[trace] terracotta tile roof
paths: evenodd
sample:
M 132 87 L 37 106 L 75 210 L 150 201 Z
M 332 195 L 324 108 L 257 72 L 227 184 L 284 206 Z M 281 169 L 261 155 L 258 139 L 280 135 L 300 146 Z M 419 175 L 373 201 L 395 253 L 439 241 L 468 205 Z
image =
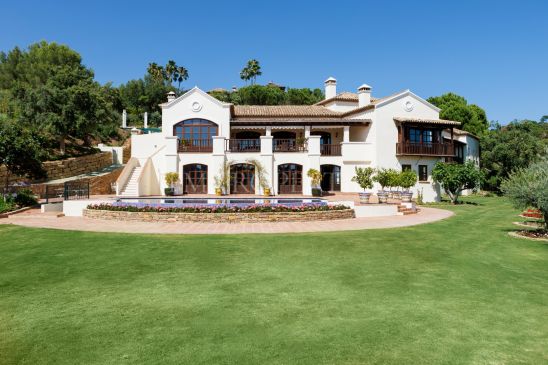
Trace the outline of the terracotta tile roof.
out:
M 324 105 L 330 102 L 335 101 L 341 101 L 358 102 L 358 96 L 356 93 L 346 92 L 341 92 L 334 97 L 320 101 L 314 105 Z
M 473 137 L 477 139 L 479 139 L 479 137 L 467 131 L 455 128 L 453 130 L 455 135 L 468 135 Z
M 303 118 L 329 117 L 340 118 L 342 113 L 334 111 L 322 106 L 310 105 L 283 105 L 275 106 L 241 105 L 234 105 L 232 111 L 233 118 L 274 118 L 285 117 L 292 118 L 290 117 Z
M 302 125 L 300 124 L 319 123 L 328 124 L 333 123 L 356 124 L 366 124 L 372 121 L 369 119 L 354 119 L 344 118 L 344 114 L 340 112 L 334 111 L 322 106 L 310 105 L 292 105 L 270 106 L 242 105 L 233 105 L 231 110 L 232 114 L 232 123 L 235 125 L 239 123 L 242 124 L 250 123 L 255 124 L 265 123 L 270 124 L 274 123 L 293 124 Z
M 414 118 L 410 117 L 394 117 L 393 119 L 398 122 L 405 123 L 409 123 L 430 124 L 440 125 L 451 126 L 457 126 L 461 124 L 460 122 L 438 119 Z

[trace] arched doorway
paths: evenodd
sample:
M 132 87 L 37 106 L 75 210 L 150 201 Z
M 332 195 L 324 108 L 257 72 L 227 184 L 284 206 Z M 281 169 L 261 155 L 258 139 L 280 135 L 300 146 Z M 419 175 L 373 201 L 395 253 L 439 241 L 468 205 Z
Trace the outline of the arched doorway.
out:
M 297 164 L 283 164 L 278 166 L 278 194 L 302 194 L 302 166 Z
M 188 194 L 207 194 L 207 165 L 201 164 L 188 164 L 183 166 L 183 193 Z
M 255 194 L 255 166 L 251 164 L 243 164 L 237 164 L 231 165 L 230 170 L 230 194 Z
M 340 166 L 334 165 L 321 165 L 320 170 L 322 177 L 321 187 L 323 191 L 341 191 L 341 171 Z

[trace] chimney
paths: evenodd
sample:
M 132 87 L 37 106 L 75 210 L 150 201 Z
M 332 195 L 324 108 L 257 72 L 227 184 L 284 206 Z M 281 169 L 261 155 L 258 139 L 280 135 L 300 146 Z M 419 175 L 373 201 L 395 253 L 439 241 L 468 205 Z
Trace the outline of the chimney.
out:
M 325 88 L 325 99 L 329 99 L 335 97 L 336 95 L 336 79 L 332 77 L 330 77 L 324 82 Z
M 176 97 L 176 96 L 175 92 L 171 91 L 167 93 L 167 101 L 169 102 L 175 99 Z
M 371 102 L 371 87 L 366 84 L 362 84 L 358 89 L 358 107 L 363 107 L 369 105 Z

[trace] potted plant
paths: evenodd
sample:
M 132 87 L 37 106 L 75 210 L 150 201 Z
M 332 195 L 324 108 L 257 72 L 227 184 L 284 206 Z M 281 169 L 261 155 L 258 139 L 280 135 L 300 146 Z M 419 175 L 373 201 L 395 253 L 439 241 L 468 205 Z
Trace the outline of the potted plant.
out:
M 385 187 L 389 186 L 391 177 L 390 174 L 390 170 L 386 169 L 382 168 L 384 169 L 379 169 L 376 171 L 376 175 L 373 177 L 373 181 L 378 182 L 382 189 L 377 192 L 379 203 L 386 203 L 388 198 L 388 194 L 385 189 Z
M 299 151 L 305 151 L 308 140 L 308 138 L 303 137 L 300 137 L 296 138 L 296 149 Z
M 321 172 L 315 169 L 309 169 L 307 173 L 307 176 L 311 179 L 312 191 L 312 195 L 315 196 L 322 196 L 322 191 L 321 186 L 322 176 Z
M 405 170 L 407 171 L 402 171 L 399 175 L 400 186 L 404 189 L 401 194 L 402 200 L 404 202 L 411 202 L 411 200 L 413 193 L 408 190 L 416 184 L 418 179 L 417 175 L 414 171 L 410 170 Z
M 175 190 L 173 186 L 179 180 L 179 176 L 178 173 L 174 172 L 170 172 L 165 174 L 165 181 L 167 186 L 164 190 L 165 195 L 168 196 L 173 196 L 174 194 L 174 190 Z
M 372 176 L 376 170 L 370 167 L 363 168 L 357 167 L 355 169 L 355 175 L 352 179 L 353 182 L 357 182 L 364 191 L 362 192 L 359 193 L 360 201 L 362 203 L 368 203 L 370 198 L 370 193 L 365 191 L 367 189 L 371 189 L 373 186 L 373 180 Z

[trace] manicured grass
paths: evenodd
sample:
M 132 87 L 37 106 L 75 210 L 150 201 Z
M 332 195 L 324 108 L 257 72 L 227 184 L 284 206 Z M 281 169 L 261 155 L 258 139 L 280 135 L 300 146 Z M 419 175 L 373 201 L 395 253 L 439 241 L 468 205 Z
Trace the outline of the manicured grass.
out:
M 507 236 L 517 213 L 502 198 L 473 198 L 479 204 L 450 207 L 457 216 L 437 223 L 400 229 L 320 234 L 211 236 L 163 236 L 90 233 L 32 229 L 0 225 L 0 364 L 337 364 L 546 364 L 548 360 L 548 245 Z

